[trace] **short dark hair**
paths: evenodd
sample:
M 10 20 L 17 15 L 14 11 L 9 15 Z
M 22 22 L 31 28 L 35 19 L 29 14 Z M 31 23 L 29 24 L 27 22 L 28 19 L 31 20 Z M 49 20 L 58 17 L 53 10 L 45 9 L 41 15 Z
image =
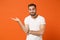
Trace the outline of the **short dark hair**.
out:
M 36 5 L 34 4 L 29 4 L 28 7 L 33 6 L 36 8 Z

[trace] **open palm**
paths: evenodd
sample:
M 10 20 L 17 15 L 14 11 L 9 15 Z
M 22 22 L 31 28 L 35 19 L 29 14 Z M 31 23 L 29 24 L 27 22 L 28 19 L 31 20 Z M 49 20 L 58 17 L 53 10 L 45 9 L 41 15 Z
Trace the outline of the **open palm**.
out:
M 20 21 L 19 18 L 15 17 L 17 18 L 10 18 L 15 21 Z

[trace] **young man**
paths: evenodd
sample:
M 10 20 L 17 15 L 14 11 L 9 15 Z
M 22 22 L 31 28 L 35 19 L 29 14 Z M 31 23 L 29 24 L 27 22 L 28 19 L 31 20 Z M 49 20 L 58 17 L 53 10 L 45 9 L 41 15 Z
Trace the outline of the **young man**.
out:
M 44 35 L 45 26 L 46 22 L 45 24 L 45 18 L 41 16 L 36 14 L 36 5 L 34 4 L 29 4 L 28 6 L 28 10 L 30 15 L 26 17 L 24 21 L 25 25 L 22 24 L 21 20 L 18 19 L 20 18 L 15 17 L 17 18 L 13 18 L 11 19 L 18 22 L 16 23 L 20 23 L 19 24 L 25 33 L 27 33 L 27 35 L 26 40 L 43 40 L 42 37 L 43 33 Z

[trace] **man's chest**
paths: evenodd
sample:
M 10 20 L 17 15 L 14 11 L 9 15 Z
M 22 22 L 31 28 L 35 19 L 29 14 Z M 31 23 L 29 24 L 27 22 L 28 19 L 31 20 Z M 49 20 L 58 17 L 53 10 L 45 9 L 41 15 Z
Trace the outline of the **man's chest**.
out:
M 30 20 L 29 23 L 29 28 L 32 30 L 39 30 L 40 24 L 40 20 Z

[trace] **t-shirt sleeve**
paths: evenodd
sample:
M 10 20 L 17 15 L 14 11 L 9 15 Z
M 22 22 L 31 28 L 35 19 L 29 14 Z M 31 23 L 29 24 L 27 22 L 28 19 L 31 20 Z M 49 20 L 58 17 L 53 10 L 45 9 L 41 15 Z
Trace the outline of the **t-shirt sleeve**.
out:
M 40 22 L 42 23 L 40 24 L 46 24 L 45 18 L 43 17 L 42 17 Z
M 28 19 L 26 17 L 24 20 L 24 24 L 28 24 Z

